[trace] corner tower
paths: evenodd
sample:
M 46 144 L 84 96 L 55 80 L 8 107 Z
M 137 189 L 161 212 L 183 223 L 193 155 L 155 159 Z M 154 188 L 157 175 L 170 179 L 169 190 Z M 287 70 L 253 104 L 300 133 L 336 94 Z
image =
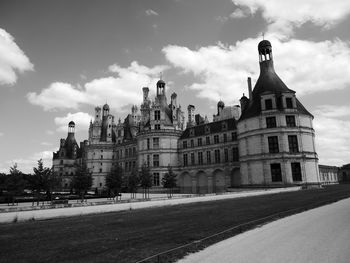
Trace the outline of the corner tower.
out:
M 262 40 L 258 46 L 258 50 L 260 69 L 260 74 L 249 99 L 245 97 L 241 99 L 242 107 L 242 114 L 237 125 L 238 133 L 239 151 L 241 166 L 241 185 L 299 185 L 303 184 L 312 185 L 319 185 L 318 159 L 315 148 L 315 134 L 312 123 L 313 117 L 300 102 L 295 95 L 295 91 L 289 89 L 276 73 L 274 69 L 274 63 L 271 43 L 267 40 Z

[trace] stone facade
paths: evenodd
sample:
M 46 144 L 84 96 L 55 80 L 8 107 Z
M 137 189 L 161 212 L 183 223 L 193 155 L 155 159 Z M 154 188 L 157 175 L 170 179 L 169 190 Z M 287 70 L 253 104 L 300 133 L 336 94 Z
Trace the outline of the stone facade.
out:
M 153 188 L 161 188 L 161 180 L 170 165 L 178 176 L 177 183 L 182 193 L 206 193 L 226 191 L 229 187 L 252 186 L 318 185 L 326 180 L 320 180 L 318 160 L 314 142 L 315 134 L 312 123 L 313 117 L 305 108 L 297 98 L 295 92 L 287 87 L 274 71 L 271 44 L 265 40 L 258 45 L 260 69 L 260 76 L 253 90 L 250 78 L 248 78 L 248 91 L 249 97 L 243 96 L 240 101 L 241 105 L 226 106 L 222 100 L 217 103 L 217 112 L 213 117 L 213 121 L 209 123 L 208 118 L 195 113 L 195 105 L 187 106 L 187 120 L 186 129 L 184 114 L 177 102 L 177 94 L 172 92 L 170 103 L 167 102 L 165 81 L 159 80 L 156 86 L 156 96 L 153 101 L 149 97 L 149 87 L 142 88 L 143 101 L 139 108 L 135 104 L 125 119 L 116 123 L 107 103 L 101 108 L 96 106 L 94 120 L 90 123 L 88 140 L 82 144 L 83 149 L 78 147 L 70 132 L 65 141 L 61 141 L 61 148 L 54 156 L 54 171 L 74 173 L 74 165 L 85 163 L 94 176 L 93 188 L 101 189 L 105 188 L 105 177 L 116 163 L 120 165 L 127 176 L 133 171 L 140 171 L 143 165 L 148 166 L 153 177 Z M 65 159 L 61 155 L 68 140 L 70 149 L 76 149 L 78 154 Z

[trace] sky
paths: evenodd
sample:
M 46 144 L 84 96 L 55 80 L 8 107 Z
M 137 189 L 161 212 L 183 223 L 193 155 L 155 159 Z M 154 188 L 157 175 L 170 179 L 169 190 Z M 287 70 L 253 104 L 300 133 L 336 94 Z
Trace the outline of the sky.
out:
M 161 74 L 167 85 L 166 91 L 169 97 L 172 92 L 178 93 L 178 102 L 185 112 L 188 104 L 195 105 L 197 113 L 212 119 L 218 100 L 223 100 L 226 106 L 238 104 L 243 93 L 247 93 L 247 77 L 251 77 L 254 85 L 259 75 L 259 69 L 257 45 L 264 38 L 272 42 L 275 70 L 288 87 L 296 92 L 296 96 L 314 116 L 316 147 L 320 164 L 340 166 L 350 162 L 350 102 L 350 0 L 299 0 L 289 1 L 267 0 L 122 0 L 91 1 L 87 0 L 33 0 L 29 1 L 1 0 L 0 7 L 0 172 L 6 172 L 16 163 L 21 171 L 29 173 L 42 157 L 45 166 L 51 166 L 52 152 L 58 150 L 59 139 L 67 137 L 67 123 L 72 120 L 76 122 L 76 140 L 81 141 L 88 138 L 88 126 L 96 107 L 108 103 L 116 120 L 125 118 L 133 104 L 140 105 L 142 98 L 142 87 L 149 86 L 152 98 L 155 92 L 155 84 Z

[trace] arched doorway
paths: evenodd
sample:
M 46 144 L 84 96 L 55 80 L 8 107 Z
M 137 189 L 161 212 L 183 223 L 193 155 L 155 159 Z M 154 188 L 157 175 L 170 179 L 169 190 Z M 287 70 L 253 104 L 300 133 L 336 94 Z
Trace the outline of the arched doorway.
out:
M 202 171 L 201 171 L 196 174 L 197 185 L 197 193 L 200 194 L 204 194 L 208 193 L 208 179 L 206 173 Z
M 218 193 L 226 191 L 225 176 L 223 170 L 217 169 L 219 170 L 215 170 L 213 174 L 214 188 L 214 192 Z
M 192 193 L 192 182 L 191 177 L 188 172 L 184 172 L 179 176 L 178 185 L 180 189 L 180 192 L 183 193 L 189 194 Z
M 241 185 L 241 179 L 240 168 L 234 168 L 231 172 L 231 177 L 230 175 L 231 183 L 231 187 L 237 187 Z

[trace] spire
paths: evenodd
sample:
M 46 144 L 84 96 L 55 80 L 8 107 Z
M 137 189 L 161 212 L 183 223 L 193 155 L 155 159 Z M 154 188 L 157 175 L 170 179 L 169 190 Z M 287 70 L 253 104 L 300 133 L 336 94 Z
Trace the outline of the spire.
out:
M 259 60 L 260 68 L 260 72 L 272 71 L 274 72 L 273 58 L 272 53 L 272 48 L 271 43 L 267 40 L 263 40 L 258 44 Z

